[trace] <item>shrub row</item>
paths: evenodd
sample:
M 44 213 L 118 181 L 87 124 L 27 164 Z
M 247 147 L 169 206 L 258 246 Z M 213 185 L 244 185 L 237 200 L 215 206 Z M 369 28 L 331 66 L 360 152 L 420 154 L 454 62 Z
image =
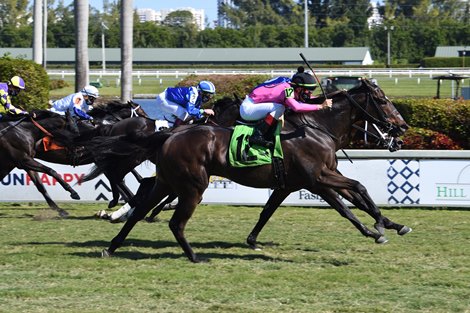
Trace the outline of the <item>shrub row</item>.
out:
M 30 60 L 14 59 L 7 56 L 0 57 L 0 82 L 8 82 L 13 76 L 17 75 L 25 79 L 26 88 L 29 92 L 21 92 L 18 97 L 13 97 L 12 100 L 13 105 L 17 106 L 29 111 L 34 108 L 39 109 L 43 109 L 47 108 L 49 97 L 49 78 L 44 68 L 40 65 Z
M 470 149 L 470 100 L 461 100 L 457 101 L 449 99 L 405 99 L 401 98 L 393 100 L 394 104 L 407 122 L 415 132 L 410 131 L 406 136 L 422 136 L 427 138 L 425 142 L 437 142 L 433 137 L 442 139 L 445 134 L 452 142 L 449 141 L 449 147 L 445 149 L 458 149 L 458 147 L 465 149 Z M 429 148 L 440 149 L 445 146 L 442 140 L 434 147 Z M 434 133 L 425 132 L 419 129 L 433 131 Z M 409 142 L 416 142 L 414 139 Z
M 431 68 L 437 68 L 442 67 L 440 68 L 459 67 L 463 67 L 464 64 L 468 67 L 470 63 L 470 57 L 465 57 L 465 61 L 462 57 L 427 57 L 422 59 L 421 65 L 424 67 Z

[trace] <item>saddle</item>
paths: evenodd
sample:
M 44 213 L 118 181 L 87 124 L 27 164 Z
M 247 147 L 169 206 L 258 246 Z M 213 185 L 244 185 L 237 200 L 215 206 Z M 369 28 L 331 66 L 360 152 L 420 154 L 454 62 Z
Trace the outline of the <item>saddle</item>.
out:
M 234 167 L 250 167 L 271 164 L 273 165 L 273 173 L 274 177 L 277 182 L 277 188 L 283 189 L 285 186 L 285 172 L 283 160 L 283 154 L 280 137 L 281 122 L 277 126 L 275 133 L 274 148 L 270 149 L 269 148 L 256 145 L 250 146 L 249 139 L 254 130 L 254 125 L 239 125 L 235 126 L 230 142 L 230 146 L 228 154 L 230 165 Z

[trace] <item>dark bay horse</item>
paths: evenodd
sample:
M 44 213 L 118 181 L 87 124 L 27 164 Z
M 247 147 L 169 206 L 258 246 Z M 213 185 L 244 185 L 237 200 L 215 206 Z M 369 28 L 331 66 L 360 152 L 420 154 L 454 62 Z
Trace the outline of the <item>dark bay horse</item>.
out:
M 51 198 L 41 181 L 37 172 L 43 172 L 55 178 L 66 190 L 70 192 L 73 199 L 79 199 L 78 194 L 67 184 L 58 175 L 55 171 L 38 162 L 32 158 L 41 159 L 53 163 L 72 165 L 90 164 L 93 160 L 84 149 L 75 150 L 72 158 L 70 150 L 64 149 L 44 151 L 43 138 L 50 136 L 74 136 L 67 129 L 67 121 L 60 115 L 42 110 L 34 112 L 37 116 L 35 124 L 29 118 L 21 121 L 0 122 L 0 128 L 4 129 L 0 139 L 0 145 L 1 149 L 0 156 L 1 163 L 0 168 L 0 179 L 4 177 L 15 167 L 25 170 L 28 174 L 38 190 L 44 197 L 50 208 L 59 212 L 60 217 L 64 217 L 69 214 L 60 208 Z M 148 117 L 145 112 L 137 104 L 130 102 L 124 104 L 117 101 L 112 101 L 105 104 L 98 105 L 90 113 L 97 125 L 108 125 L 127 118 L 137 116 Z M 105 135 L 105 131 L 98 132 L 90 123 L 78 121 L 79 129 L 83 131 L 87 131 L 96 135 Z M 122 127 L 116 127 L 115 131 L 108 131 L 112 135 L 123 134 Z
M 194 262 L 199 261 L 184 235 L 184 229 L 209 183 L 209 176 L 214 175 L 221 176 L 243 185 L 258 188 L 275 188 L 270 205 L 274 209 L 292 192 L 302 189 L 318 194 L 359 230 L 365 236 L 374 238 L 377 243 L 383 243 L 387 241 L 383 234 L 384 228 L 393 229 L 403 235 L 411 230 L 406 226 L 397 224 L 382 215 L 362 184 L 341 175 L 337 169 L 336 151 L 346 145 L 351 137 L 353 125 L 360 121 L 367 120 L 374 123 L 393 138 L 401 135 L 409 127 L 393 105 L 385 96 L 381 89 L 364 79 L 361 85 L 347 92 L 340 92 L 333 96 L 333 109 L 304 114 L 296 114 L 286 113 L 286 124 L 281 134 L 281 143 L 284 151 L 285 185 L 284 189 L 277 189 L 277 182 L 274 177 L 272 165 L 244 168 L 235 168 L 228 163 L 227 153 L 232 130 L 228 128 L 213 126 L 192 126 L 174 134 L 163 133 L 137 138 L 105 138 L 92 144 L 102 157 L 100 167 L 108 176 L 116 175 L 115 171 L 125 165 L 129 157 L 145 159 L 153 155 L 154 161 L 157 165 L 157 175 L 156 183 L 144 202 L 138 206 L 117 236 L 113 239 L 109 248 L 103 251 L 103 256 L 110 256 L 122 243 L 135 224 L 147 214 L 154 205 L 173 192 L 178 196 L 178 203 L 169 225 L 176 239 L 189 259 Z M 357 219 L 341 199 L 339 194 L 375 218 L 377 232 L 370 230 Z M 106 165 L 108 157 L 114 160 Z
M 85 120 L 78 120 L 77 124 L 82 140 L 88 139 L 97 136 L 111 136 L 127 134 L 133 132 L 144 132 L 148 134 L 155 132 L 155 123 L 139 105 L 131 101 L 124 103 L 117 100 L 96 105 L 89 113 L 93 118 L 97 127 L 91 127 L 89 122 Z M 76 166 L 93 163 L 93 156 L 82 146 L 73 145 L 74 139 L 78 135 L 65 130 L 58 131 L 53 134 L 58 139 L 59 143 L 64 143 L 68 148 L 53 150 L 45 150 L 41 140 L 36 143 L 36 158 L 53 163 Z M 130 191 L 124 183 L 120 183 L 115 187 L 127 198 L 133 197 Z M 140 176 L 135 172 L 136 177 L 140 180 Z M 62 211 L 62 217 L 68 213 Z M 110 203 L 109 205 L 113 206 L 116 204 Z
M 51 208 L 59 211 L 62 215 L 64 212 L 59 209 L 48 195 L 36 172 L 40 172 L 45 173 L 55 178 L 64 189 L 69 192 L 72 199 L 81 199 L 76 191 L 67 183 L 62 178 L 57 172 L 34 159 L 35 155 L 35 144 L 45 136 L 44 132 L 40 128 L 47 129 L 52 132 L 64 129 L 66 125 L 66 121 L 61 115 L 47 111 L 35 111 L 36 118 L 27 117 L 20 124 L 15 121 L 4 121 L 0 123 L 0 127 L 3 131 L 0 138 L 0 179 L 2 179 L 16 167 L 25 170 L 30 176 L 37 189 L 43 194 L 47 195 L 45 198 Z
M 215 101 L 212 107 L 216 115 L 191 122 L 193 126 L 182 125 L 165 131 L 170 132 L 177 132 L 182 131 L 188 127 L 193 127 L 195 124 L 200 125 L 214 125 L 228 127 L 233 126 L 239 117 L 239 108 L 242 101 L 234 94 L 235 100 L 229 97 L 225 97 Z M 146 121 L 139 121 L 138 118 L 117 123 L 110 128 L 98 127 L 98 133 L 102 136 L 110 136 L 124 134 L 130 135 L 133 132 L 143 132 L 147 134 L 155 132 L 154 125 Z M 117 182 L 122 180 L 126 174 L 143 161 L 142 159 L 129 159 L 126 165 L 126 169 L 121 167 L 117 172 L 120 176 L 110 180 L 113 194 L 113 198 L 108 207 L 113 207 L 119 200 L 120 189 Z M 147 220 L 152 221 L 155 216 L 168 204 L 177 198 L 175 194 L 171 194 L 161 203 L 155 208 L 153 213 Z M 153 186 L 154 181 L 154 177 L 148 177 L 140 180 L 139 194 L 143 194 Z M 95 167 L 94 170 L 83 178 L 82 182 L 86 182 L 95 178 L 102 174 L 101 170 Z M 141 198 L 133 199 L 129 196 L 131 208 L 135 206 L 134 202 L 141 201 Z M 74 138 L 74 142 L 83 142 L 84 137 Z M 118 130 L 126 130 L 121 132 Z

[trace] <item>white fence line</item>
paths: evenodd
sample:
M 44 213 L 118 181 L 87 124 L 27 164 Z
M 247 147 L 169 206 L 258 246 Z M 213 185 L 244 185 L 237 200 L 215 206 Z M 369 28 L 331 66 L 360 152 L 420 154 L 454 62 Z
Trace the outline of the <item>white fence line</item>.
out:
M 470 68 L 451 68 L 407 69 L 321 69 L 315 70 L 316 74 L 320 76 L 360 76 L 375 77 L 386 76 L 390 77 L 399 76 L 405 76 L 409 77 L 420 76 L 427 76 L 431 78 L 435 76 L 453 74 L 455 75 L 470 76 Z M 145 69 L 143 70 L 133 70 L 132 76 L 139 78 L 142 76 L 152 76 L 158 78 L 164 76 L 177 77 L 184 77 L 190 75 L 269 75 L 273 77 L 278 76 L 292 76 L 296 70 L 284 69 L 274 70 L 262 69 L 250 70 L 228 69 L 193 69 L 161 70 Z M 89 75 L 102 77 L 106 76 L 121 77 L 121 70 L 90 70 Z M 54 70 L 47 70 L 49 76 L 60 76 L 64 78 L 67 76 L 75 76 L 75 70 Z

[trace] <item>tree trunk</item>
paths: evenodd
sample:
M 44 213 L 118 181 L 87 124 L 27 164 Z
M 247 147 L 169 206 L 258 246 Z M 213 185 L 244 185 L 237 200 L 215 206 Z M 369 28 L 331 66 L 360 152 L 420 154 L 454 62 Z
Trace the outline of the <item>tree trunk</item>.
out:
M 42 58 L 43 54 L 43 28 L 42 30 L 43 25 L 42 20 L 43 22 L 43 12 L 42 8 L 43 4 L 43 0 L 34 0 L 34 4 L 33 27 L 33 58 L 34 62 L 38 64 L 42 64 L 43 60 Z
M 75 58 L 75 69 L 76 73 L 75 78 L 75 91 L 77 92 L 89 83 L 89 68 L 88 45 L 88 35 L 89 13 L 89 9 L 88 0 L 74 0 L 75 20 L 76 39 Z
M 126 102 L 132 99 L 132 82 L 133 80 L 132 75 L 133 43 L 133 0 L 122 0 L 121 9 L 121 71 L 122 75 L 121 94 L 121 101 Z

